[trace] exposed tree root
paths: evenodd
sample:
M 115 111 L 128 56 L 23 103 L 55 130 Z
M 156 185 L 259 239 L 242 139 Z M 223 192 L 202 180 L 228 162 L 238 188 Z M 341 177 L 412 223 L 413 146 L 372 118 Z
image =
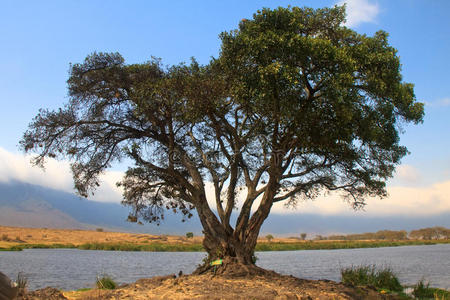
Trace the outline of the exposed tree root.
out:
M 235 278 L 241 277 L 264 276 L 273 276 L 278 274 L 273 271 L 266 270 L 259 267 L 253 264 L 244 264 L 238 261 L 238 259 L 234 257 L 225 257 L 222 261 L 222 265 L 213 266 L 205 264 L 197 268 L 193 273 L 193 275 L 207 274 L 210 273 L 214 275 L 218 275 L 226 277 Z

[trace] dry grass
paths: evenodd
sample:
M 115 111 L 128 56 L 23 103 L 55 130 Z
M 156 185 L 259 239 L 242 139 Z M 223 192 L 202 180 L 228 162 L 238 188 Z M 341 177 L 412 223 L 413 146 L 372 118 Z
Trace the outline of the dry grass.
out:
M 194 244 L 203 242 L 200 236 L 188 239 L 181 236 L 172 236 L 162 235 L 162 236 L 146 234 L 127 233 L 92 230 L 62 229 L 40 228 L 30 228 L 14 227 L 0 226 L 0 236 L 5 235 L 9 237 L 20 237 L 20 240 L 28 244 L 43 244 L 47 245 L 54 244 L 72 244 L 76 246 L 88 243 L 119 243 L 142 244 L 146 244 L 154 242 L 173 244 Z M 0 247 L 5 248 L 20 244 L 14 240 L 0 240 Z
M 111 232 L 105 230 L 101 231 L 97 228 L 92 230 L 66 229 L 38 228 L 12 227 L 0 226 L 0 237 L 5 235 L 9 237 L 18 237 L 23 242 L 30 244 L 72 244 L 76 246 L 88 243 L 119 243 L 142 244 L 146 244 L 154 242 L 173 244 L 197 244 L 202 243 L 203 236 L 195 236 L 192 238 L 187 238 L 183 236 L 156 235 L 131 233 Z M 275 237 L 270 243 L 291 243 L 308 242 L 295 238 L 281 238 Z M 18 242 L 12 241 L 14 239 L 4 240 L 0 239 L 0 247 L 7 248 L 19 244 Z M 263 237 L 258 240 L 258 243 L 267 243 L 267 239 Z

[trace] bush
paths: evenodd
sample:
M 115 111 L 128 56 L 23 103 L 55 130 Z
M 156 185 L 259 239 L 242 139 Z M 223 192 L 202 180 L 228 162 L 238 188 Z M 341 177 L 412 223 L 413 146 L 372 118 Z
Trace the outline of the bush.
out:
M 379 289 L 386 289 L 391 291 L 400 292 L 404 290 L 396 276 L 390 268 L 378 269 L 373 265 L 369 266 L 362 266 L 346 268 L 341 270 L 342 283 L 350 284 L 355 286 L 368 285 L 373 286 Z
M 195 235 L 191 232 L 187 232 L 186 234 L 186 238 L 193 238 L 194 236 Z
M 102 232 L 105 230 L 102 228 L 96 228 L 96 231 L 98 232 Z
M 98 289 L 115 289 L 117 286 L 116 282 L 111 278 L 111 276 L 105 274 L 100 277 L 101 276 L 98 276 L 96 281 L 96 285 Z

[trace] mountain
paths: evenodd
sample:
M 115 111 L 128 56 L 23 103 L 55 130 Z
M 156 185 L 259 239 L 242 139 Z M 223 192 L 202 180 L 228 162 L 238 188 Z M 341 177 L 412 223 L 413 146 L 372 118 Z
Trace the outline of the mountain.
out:
M 166 215 L 163 223 L 159 226 L 151 224 L 140 225 L 126 221 L 130 209 L 116 203 L 96 202 L 81 198 L 73 194 L 44 187 L 16 181 L 6 183 L 0 182 L 0 225 L 9 226 L 36 227 L 87 229 L 103 228 L 113 230 L 150 233 L 155 234 L 184 234 L 189 231 L 200 233 L 202 228 L 195 217 L 184 223 L 180 221 L 182 217 L 170 213 Z
M 17 181 L 11 181 L 7 183 L 0 182 L 0 225 L 8 226 L 89 229 L 102 228 L 110 230 L 159 234 L 172 234 L 183 235 L 187 232 L 193 232 L 197 235 L 201 234 L 202 229 L 198 218 L 194 211 L 194 217 L 185 222 L 181 222 L 181 216 L 167 212 L 161 225 L 149 224 L 139 225 L 125 221 L 130 209 L 116 203 L 95 202 L 81 198 L 73 194 Z M 374 232 L 385 229 L 396 230 L 411 230 L 420 228 L 437 226 L 450 227 L 450 213 L 430 216 L 370 216 L 364 212 L 358 212 L 345 216 L 341 215 L 331 216 L 312 214 L 299 213 L 283 214 L 270 214 L 263 225 L 261 231 L 261 235 L 271 234 L 281 236 L 297 236 L 301 233 L 306 232 L 310 238 L 317 234 L 325 235 L 329 234 Z M 236 214 L 232 214 L 232 225 L 236 219 Z

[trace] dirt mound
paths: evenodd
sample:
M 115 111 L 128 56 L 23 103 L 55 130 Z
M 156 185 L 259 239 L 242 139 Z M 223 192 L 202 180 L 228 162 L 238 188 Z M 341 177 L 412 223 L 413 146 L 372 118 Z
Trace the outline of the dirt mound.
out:
M 357 288 L 326 280 L 304 280 L 290 276 L 284 276 L 271 271 L 263 276 L 259 275 L 233 278 L 227 276 L 206 274 L 202 275 L 183 275 L 177 278 L 173 275 L 142 279 L 132 284 L 122 286 L 115 290 L 110 291 L 100 290 L 93 290 L 82 292 L 64 292 L 67 299 L 79 300 L 108 299 L 124 299 L 133 300 L 156 299 L 168 299 L 172 300 L 189 299 L 207 300 L 212 299 L 268 299 L 349 299 L 396 299 L 392 296 L 379 294 L 375 290 L 368 288 Z

